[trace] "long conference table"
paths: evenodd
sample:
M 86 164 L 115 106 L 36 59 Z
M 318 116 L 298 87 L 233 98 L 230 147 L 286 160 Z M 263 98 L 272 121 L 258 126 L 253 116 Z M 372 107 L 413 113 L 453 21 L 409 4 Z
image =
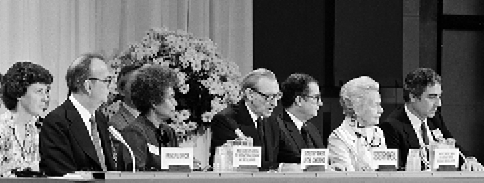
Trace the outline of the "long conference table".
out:
M 146 183 L 160 182 L 167 183 L 254 183 L 284 183 L 288 182 L 307 183 L 334 183 L 351 183 L 356 182 L 360 183 L 364 182 L 373 183 L 385 182 L 398 183 L 410 182 L 414 183 L 419 182 L 435 183 L 458 182 L 484 182 L 484 172 L 459 172 L 455 171 L 447 172 L 443 171 L 431 172 L 402 172 L 399 171 L 395 172 L 315 172 L 293 173 L 275 173 L 257 172 L 253 173 L 247 172 L 222 173 L 208 172 L 173 173 L 169 172 L 117 172 L 95 173 L 96 180 L 93 177 L 83 178 L 0 178 L 0 183 L 8 182 L 17 183 L 23 182 L 28 183 L 41 182 L 39 183 L 50 182 L 95 182 L 126 183 L 137 182 Z

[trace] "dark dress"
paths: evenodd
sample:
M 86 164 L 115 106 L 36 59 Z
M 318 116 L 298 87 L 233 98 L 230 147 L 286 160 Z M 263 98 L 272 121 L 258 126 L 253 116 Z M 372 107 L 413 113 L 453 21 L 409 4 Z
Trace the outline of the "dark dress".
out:
M 121 131 L 123 137 L 134 153 L 136 161 L 136 169 L 142 171 L 157 170 L 161 170 L 161 160 L 159 154 L 159 140 L 161 140 L 161 147 L 178 147 L 178 143 L 174 129 L 165 124 L 162 124 L 162 132 L 160 136 L 159 127 L 157 127 L 143 115 L 137 117 L 135 121 L 131 123 Z M 126 147 L 122 147 L 120 152 L 118 154 L 118 169 L 124 171 L 128 171 L 132 170 L 132 162 L 130 154 Z

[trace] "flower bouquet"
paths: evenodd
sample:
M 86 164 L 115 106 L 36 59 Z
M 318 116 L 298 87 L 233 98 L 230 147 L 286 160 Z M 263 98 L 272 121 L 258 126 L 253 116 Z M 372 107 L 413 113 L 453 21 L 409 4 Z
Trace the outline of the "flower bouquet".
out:
M 177 133 L 179 139 L 183 141 L 188 139 L 194 134 L 199 133 L 203 133 L 214 115 L 223 109 L 229 104 L 237 103 L 241 99 L 239 82 L 241 77 L 240 71 L 235 63 L 223 60 L 221 56 L 218 52 L 215 44 L 209 38 L 196 38 L 190 34 L 181 30 L 175 31 L 170 31 L 166 28 L 149 30 L 140 42 L 132 45 L 109 63 L 114 70 L 116 75 L 122 66 L 130 64 L 136 64 L 140 65 L 151 64 L 158 64 L 167 66 L 174 69 L 177 73 L 179 80 L 178 86 L 175 90 L 175 97 L 178 103 L 177 110 L 169 125 L 173 127 Z M 115 95 L 117 90 L 112 87 L 111 92 Z M 115 111 L 115 109 L 111 108 L 105 111 Z

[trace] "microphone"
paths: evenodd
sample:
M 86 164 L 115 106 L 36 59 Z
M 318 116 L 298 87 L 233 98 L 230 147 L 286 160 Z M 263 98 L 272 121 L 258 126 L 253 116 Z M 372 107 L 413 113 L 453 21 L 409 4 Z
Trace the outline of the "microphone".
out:
M 115 139 L 119 141 L 124 145 L 126 146 L 130 154 L 132 161 L 132 172 L 134 173 L 136 169 L 135 168 L 135 157 L 133 152 L 131 148 L 126 142 L 122 136 L 113 126 L 109 126 L 108 129 L 108 131 L 112 134 Z

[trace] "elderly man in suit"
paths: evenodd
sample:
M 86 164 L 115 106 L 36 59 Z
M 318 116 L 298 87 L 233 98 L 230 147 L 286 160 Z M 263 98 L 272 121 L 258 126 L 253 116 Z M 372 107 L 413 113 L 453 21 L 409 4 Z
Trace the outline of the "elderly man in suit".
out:
M 429 145 L 432 141 L 436 141 L 442 138 L 453 138 L 452 134 L 448 130 L 438 109 L 441 105 L 442 86 L 441 85 L 441 77 L 431 69 L 427 68 L 418 68 L 407 75 L 404 82 L 404 96 L 405 104 L 394 110 L 384 122 L 380 124 L 380 128 L 383 130 L 388 148 L 399 149 L 399 164 L 403 169 L 406 165 L 409 149 L 417 149 Z M 470 160 L 462 166 L 462 169 L 483 171 L 483 168 L 481 164 L 474 160 Z M 428 157 L 421 160 L 428 163 Z
M 281 135 L 278 159 L 278 163 L 300 163 L 301 153 L 301 149 L 320 148 L 324 148 L 323 139 L 315 126 L 307 120 L 309 120 L 317 115 L 319 108 L 324 104 L 321 100 L 321 95 L 318 83 L 314 78 L 306 74 L 292 74 L 281 85 L 283 95 L 281 99 L 281 102 L 284 109 L 279 115 L 280 120 L 278 120 L 281 131 Z
M 77 171 L 89 170 L 90 171 L 101 171 L 114 170 L 112 151 L 107 128 L 107 120 L 103 114 L 97 110 L 103 102 L 107 101 L 107 97 L 109 93 L 109 86 L 111 82 L 111 74 L 109 69 L 102 56 L 95 54 L 84 54 L 77 58 L 67 70 L 66 78 L 68 88 L 71 93 L 67 100 L 47 115 L 44 120 L 39 139 L 40 143 L 40 169 L 50 176 L 60 176 Z
M 229 140 L 235 139 L 241 136 L 252 137 L 254 146 L 258 146 L 262 147 L 262 166 L 260 170 L 278 169 L 277 157 L 279 138 L 279 130 L 275 117 L 271 115 L 281 96 L 279 85 L 275 76 L 272 72 L 266 69 L 258 69 L 251 72 L 243 79 L 241 89 L 244 95 L 242 100 L 236 105 L 229 106 L 214 116 L 211 122 L 212 137 L 210 149 L 210 156 L 209 163 L 213 165 L 213 157 L 215 153 L 215 148 L 221 146 Z

